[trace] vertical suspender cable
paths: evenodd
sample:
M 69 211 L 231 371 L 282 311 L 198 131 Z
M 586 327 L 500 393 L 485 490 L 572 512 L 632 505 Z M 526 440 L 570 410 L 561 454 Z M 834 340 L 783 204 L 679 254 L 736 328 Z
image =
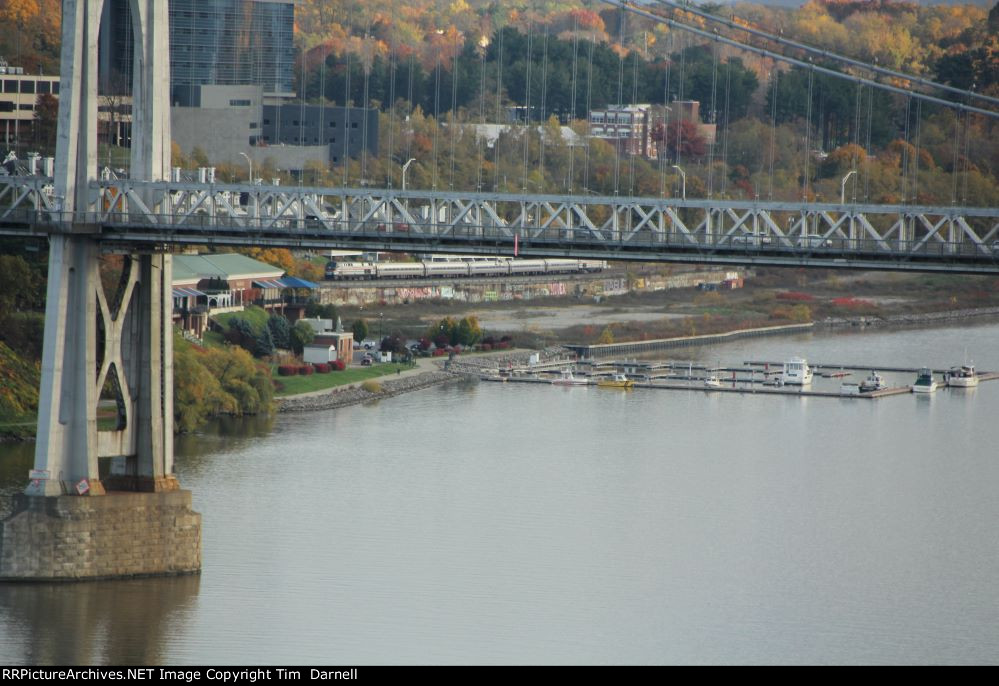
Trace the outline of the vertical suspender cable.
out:
M 715 124 L 715 139 L 708 145 L 708 198 L 712 197 L 714 189 L 714 168 L 715 148 L 717 137 L 717 92 L 718 70 L 718 44 L 716 40 L 713 46 L 712 55 L 712 72 L 711 101 L 709 117 L 709 122 Z
M 723 173 L 721 178 L 722 194 L 727 193 L 728 173 L 728 151 L 729 137 L 730 93 L 732 68 L 731 63 L 726 63 L 726 75 L 725 98 L 723 111 L 722 134 L 722 165 Z
M 587 121 L 586 132 L 587 134 L 585 146 L 583 184 L 583 190 L 587 192 L 590 188 L 590 171 L 589 167 L 590 157 L 590 131 L 589 114 L 592 110 L 593 59 L 595 44 L 596 43 L 595 36 L 590 35 L 587 75 L 587 90 L 586 99 Z
M 540 182 L 544 185 L 545 159 L 545 139 L 547 115 L 547 96 L 548 74 L 548 48 L 549 26 L 546 21 L 545 26 L 543 45 L 542 76 L 541 97 L 541 111 L 539 131 L 539 156 L 538 165 Z M 545 190 L 542 185 L 542 188 L 537 190 Z
M 458 128 L 457 105 L 457 96 L 458 56 L 461 45 L 458 38 L 459 33 L 455 32 L 454 45 L 454 53 L 452 65 L 452 77 L 451 98 L 450 119 L 449 123 L 450 145 L 450 156 L 449 189 L 453 190 L 454 186 L 456 137 Z
M 523 156 L 521 190 L 527 191 L 530 133 L 531 109 L 531 81 L 533 58 L 533 16 L 528 25 L 528 41 L 527 45 L 525 90 L 524 123 L 522 130 L 523 140 Z
M 486 123 L 484 106 L 486 81 L 485 62 L 486 47 L 482 45 L 479 46 L 480 68 L 479 107 L 479 119 L 482 135 L 476 135 L 477 167 L 476 185 L 475 190 L 481 193 L 483 185 L 483 172 L 484 162 L 483 139 L 486 131 L 485 124 Z
M 629 178 L 628 195 L 633 197 L 634 193 L 635 169 L 636 159 L 640 156 L 644 157 L 647 153 L 646 146 L 646 142 L 649 134 L 648 129 L 648 121 L 649 113 L 647 112 L 642 115 L 646 121 L 641 130 L 642 134 L 638 141 L 639 147 L 629 158 Z M 638 81 L 639 73 L 638 69 L 639 59 L 639 55 L 634 50 L 631 54 L 633 61 L 632 103 L 638 103 Z M 637 123 L 636 118 L 640 115 L 637 110 L 631 114 L 632 126 L 637 128 Z M 634 128 L 632 136 L 634 137 Z
M 351 52 L 348 44 L 345 50 L 345 68 L 344 105 L 343 136 L 343 152 L 341 160 L 343 167 L 343 187 L 349 187 L 349 148 L 348 144 L 349 140 L 351 105 L 350 85 L 351 79 Z M 346 26 L 348 37 L 352 29 L 353 9 L 348 13 L 348 21 Z
M 666 191 L 666 174 L 667 144 L 669 124 L 669 83 L 672 60 L 674 31 L 669 33 L 669 46 L 666 52 L 663 97 L 663 119 L 661 133 L 661 139 L 657 141 L 657 152 L 659 160 L 660 184 L 660 197 L 665 197 Z
M 499 41 L 497 65 L 496 94 L 496 118 L 502 118 L 502 91 L 503 75 L 504 47 L 504 29 L 499 29 Z M 494 174 L 493 189 L 497 191 L 499 186 L 500 164 L 500 153 L 499 136 L 502 134 L 498 134 L 494 145 Z
M 362 68 L 364 73 L 362 118 L 361 165 L 360 179 L 363 186 L 367 182 L 368 140 L 368 125 L 370 105 L 370 74 L 372 69 L 374 56 L 370 33 L 371 20 L 369 16 L 367 21 L 362 49 Z
M 776 146 L 776 122 L 777 106 L 779 94 L 779 76 L 780 72 L 775 61 L 773 68 L 772 76 L 773 86 L 772 107 L 771 120 L 771 136 L 769 154 L 769 176 L 768 199 L 773 200 L 774 175 Z
M 922 100 L 916 100 L 916 119 L 915 146 L 912 186 L 912 198 L 914 203 L 919 204 L 919 167 L 920 155 L 921 133 L 921 116 Z
M 434 118 L 434 133 L 432 147 L 432 189 L 437 190 L 438 172 L 438 145 L 440 125 L 440 80 L 441 62 L 440 55 L 436 55 L 435 76 Z
M 570 121 L 578 119 L 576 108 L 578 53 L 578 15 L 573 14 L 573 55 L 571 85 L 570 106 Z M 574 190 L 574 167 L 576 148 L 574 137 L 569 143 L 569 159 L 567 192 L 572 194 Z
M 964 167 L 962 200 L 963 205 L 967 205 L 968 199 L 968 187 L 970 172 L 971 171 L 970 150 L 971 126 L 972 126 L 971 113 L 966 111 L 965 114 L 965 137 L 964 160 L 963 159 Z
M 873 112 L 873 101 L 875 92 L 872 86 L 869 91 L 868 104 L 867 122 L 866 143 L 865 148 L 868 160 L 870 159 L 872 150 L 872 134 Z M 865 186 L 864 197 L 866 203 L 870 198 L 870 184 L 871 180 L 870 165 L 865 165 L 864 180 Z
M 387 153 L 385 157 L 385 165 L 388 189 L 394 186 L 394 170 L 393 163 L 396 158 L 395 139 L 398 123 L 396 117 L 396 101 L 397 56 L 396 29 L 393 18 L 391 32 L 389 62 L 389 110 L 388 116 L 389 130 L 389 139 Z

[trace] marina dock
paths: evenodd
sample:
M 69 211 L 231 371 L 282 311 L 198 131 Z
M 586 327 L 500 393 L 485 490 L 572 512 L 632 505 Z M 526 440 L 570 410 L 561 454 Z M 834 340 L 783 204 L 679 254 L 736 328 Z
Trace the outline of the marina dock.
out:
M 761 361 L 745 361 L 741 367 L 708 365 L 673 361 L 634 361 L 623 360 L 611 362 L 584 362 L 574 365 L 565 361 L 544 365 L 510 368 L 482 375 L 480 380 L 493 382 L 553 384 L 553 372 L 571 368 L 577 378 L 588 380 L 588 385 L 597 386 L 597 379 L 606 378 L 613 373 L 624 373 L 634 382 L 632 388 L 674 391 L 698 391 L 708 393 L 731 393 L 871 400 L 912 393 L 910 385 L 894 385 L 872 391 L 860 392 L 845 392 L 841 389 L 815 389 L 810 385 L 779 385 L 777 378 L 781 373 L 784 363 Z M 869 365 L 816 363 L 808 365 L 816 372 L 816 377 L 835 383 L 852 376 L 860 379 L 864 373 L 874 371 L 899 374 L 915 374 L 920 370 L 913 368 L 870 366 Z M 978 381 L 983 382 L 999 379 L 999 372 L 978 372 Z M 717 380 L 717 385 L 706 386 L 707 379 Z M 948 370 L 934 370 L 935 374 L 941 375 Z M 941 391 L 949 387 L 941 382 Z

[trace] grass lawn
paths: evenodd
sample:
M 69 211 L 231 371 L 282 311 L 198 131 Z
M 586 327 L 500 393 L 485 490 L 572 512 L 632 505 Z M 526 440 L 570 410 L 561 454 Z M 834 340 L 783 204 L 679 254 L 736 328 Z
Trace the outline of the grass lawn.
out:
M 412 368 L 403 364 L 389 363 L 387 364 L 376 364 L 369 367 L 352 367 L 346 370 L 339 372 L 334 371 L 327 374 L 314 374 L 306 376 L 291 376 L 283 377 L 278 375 L 275 367 L 272 371 L 276 389 L 275 393 L 278 397 L 323 390 L 387 375 L 395 374 L 397 370 L 405 371 Z

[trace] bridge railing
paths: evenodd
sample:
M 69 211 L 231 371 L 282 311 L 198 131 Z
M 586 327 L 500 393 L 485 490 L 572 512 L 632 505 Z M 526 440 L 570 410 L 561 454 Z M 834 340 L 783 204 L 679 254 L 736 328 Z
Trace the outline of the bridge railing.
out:
M 720 261 L 725 258 L 786 264 L 867 260 L 894 263 L 904 269 L 905 263 L 977 264 L 992 272 L 999 257 L 999 208 L 928 207 L 745 201 L 738 200 L 499 194 L 328 188 L 291 188 L 278 186 L 152 183 L 109 181 L 91 184 L 93 202 L 84 213 L 65 214 L 44 179 L 0 179 L 0 232 L 92 232 L 104 241 L 141 243 L 372 247 L 379 249 L 502 252 L 579 256 Z

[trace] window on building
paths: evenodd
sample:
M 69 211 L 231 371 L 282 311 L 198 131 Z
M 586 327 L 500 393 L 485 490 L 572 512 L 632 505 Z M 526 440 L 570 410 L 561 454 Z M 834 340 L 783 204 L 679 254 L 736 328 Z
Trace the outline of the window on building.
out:
M 228 102 L 231 107 L 248 107 L 251 105 L 251 101 L 247 99 L 232 99 Z
M 258 128 L 258 126 L 257 122 L 250 122 L 249 127 L 249 129 L 254 130 Z
M 52 85 L 52 94 L 59 94 L 60 88 L 60 82 L 53 82 Z
M 8 93 L 17 93 L 18 91 L 17 84 L 18 86 L 18 81 L 13 79 L 8 79 L 3 81 L 3 92 Z
M 355 129 L 358 128 L 358 123 L 356 122 L 352 122 L 351 124 L 351 128 Z
M 21 93 L 28 94 L 34 94 L 36 89 L 35 80 L 21 80 Z
M 38 94 L 50 94 L 50 82 L 44 81 L 38 81 Z

